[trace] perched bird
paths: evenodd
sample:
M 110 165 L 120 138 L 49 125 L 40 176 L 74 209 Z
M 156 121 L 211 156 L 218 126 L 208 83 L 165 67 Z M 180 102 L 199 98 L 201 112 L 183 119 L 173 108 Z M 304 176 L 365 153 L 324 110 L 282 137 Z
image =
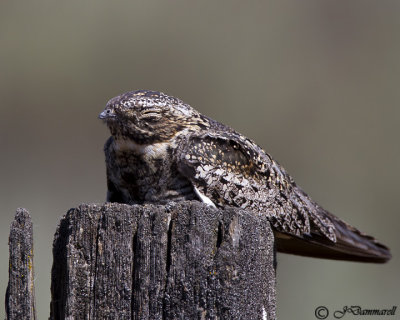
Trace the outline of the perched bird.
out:
M 378 241 L 354 228 L 322 208 L 307 195 L 272 157 L 251 140 L 230 128 L 201 114 L 181 100 L 156 91 L 139 90 L 126 93 L 111 99 L 104 110 L 99 116 L 108 126 L 112 135 L 105 144 L 108 192 L 107 201 L 131 204 L 148 202 L 153 203 L 165 203 L 169 201 L 192 200 L 196 199 L 216 207 L 232 206 L 267 215 L 274 230 L 278 251 L 301 255 L 333 259 L 372 262 L 385 262 L 391 258 L 389 249 Z

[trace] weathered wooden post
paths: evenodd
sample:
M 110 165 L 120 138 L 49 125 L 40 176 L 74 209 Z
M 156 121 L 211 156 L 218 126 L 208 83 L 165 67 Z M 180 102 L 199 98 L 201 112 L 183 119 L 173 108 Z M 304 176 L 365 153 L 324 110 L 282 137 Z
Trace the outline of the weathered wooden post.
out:
M 83 205 L 69 211 L 61 220 L 54 239 L 53 251 L 51 319 L 258 319 L 275 319 L 275 259 L 273 234 L 266 217 L 235 208 L 219 210 L 196 201 L 190 201 L 163 205 L 138 205 L 130 206 L 121 204 Z M 10 231 L 10 257 L 9 280 L 6 297 L 7 319 L 36 319 L 33 274 L 33 250 L 32 223 L 28 212 L 23 209 L 18 209 Z
M 10 228 L 9 243 L 9 281 L 6 293 L 6 315 L 8 320 L 21 319 L 27 320 L 36 319 L 35 303 L 34 282 L 33 257 L 33 237 L 32 222 L 28 211 L 19 207 Z
M 232 208 L 221 210 L 215 209 L 196 201 L 161 205 L 130 206 L 121 204 L 85 205 L 70 210 L 61 221 L 55 236 L 53 252 L 51 319 L 255 319 L 275 319 L 275 291 L 274 244 L 273 235 L 267 217 Z

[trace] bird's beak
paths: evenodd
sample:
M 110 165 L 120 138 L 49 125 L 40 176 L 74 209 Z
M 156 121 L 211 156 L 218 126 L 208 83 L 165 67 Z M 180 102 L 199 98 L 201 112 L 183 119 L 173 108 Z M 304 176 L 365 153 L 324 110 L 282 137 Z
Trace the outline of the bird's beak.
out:
M 104 111 L 103 111 L 99 114 L 98 118 L 103 120 L 107 118 L 107 114 L 105 109 Z
M 109 120 L 116 117 L 116 116 L 113 110 L 107 109 L 104 110 L 104 111 L 99 114 L 98 118 L 107 121 L 105 120 Z

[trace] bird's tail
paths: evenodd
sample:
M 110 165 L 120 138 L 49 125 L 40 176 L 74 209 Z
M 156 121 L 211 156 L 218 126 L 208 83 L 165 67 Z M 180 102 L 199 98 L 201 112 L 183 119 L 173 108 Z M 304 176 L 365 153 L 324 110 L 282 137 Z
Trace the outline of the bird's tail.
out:
M 362 232 L 338 218 L 319 206 L 314 202 L 303 192 L 299 190 L 298 195 L 306 206 L 312 206 L 312 210 L 309 210 L 310 216 L 310 233 L 297 236 L 276 232 L 276 240 L 277 250 L 281 252 L 313 257 L 342 260 L 377 263 L 383 263 L 388 261 L 391 257 L 389 248 L 379 242 L 373 237 Z M 322 229 L 320 221 L 329 222 L 330 228 L 330 234 Z

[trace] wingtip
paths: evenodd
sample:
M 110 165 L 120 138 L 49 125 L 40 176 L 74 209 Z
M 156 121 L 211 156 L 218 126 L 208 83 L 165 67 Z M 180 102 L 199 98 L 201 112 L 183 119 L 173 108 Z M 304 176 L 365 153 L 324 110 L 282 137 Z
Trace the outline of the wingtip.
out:
M 392 256 L 389 249 L 385 245 L 381 244 L 374 239 L 374 242 L 368 249 L 355 246 L 339 239 L 338 242 L 334 243 L 323 237 L 315 234 L 301 237 L 297 237 L 279 232 L 275 232 L 276 246 L 279 252 L 315 258 L 320 258 L 334 260 L 369 263 L 385 263 L 389 261 Z

